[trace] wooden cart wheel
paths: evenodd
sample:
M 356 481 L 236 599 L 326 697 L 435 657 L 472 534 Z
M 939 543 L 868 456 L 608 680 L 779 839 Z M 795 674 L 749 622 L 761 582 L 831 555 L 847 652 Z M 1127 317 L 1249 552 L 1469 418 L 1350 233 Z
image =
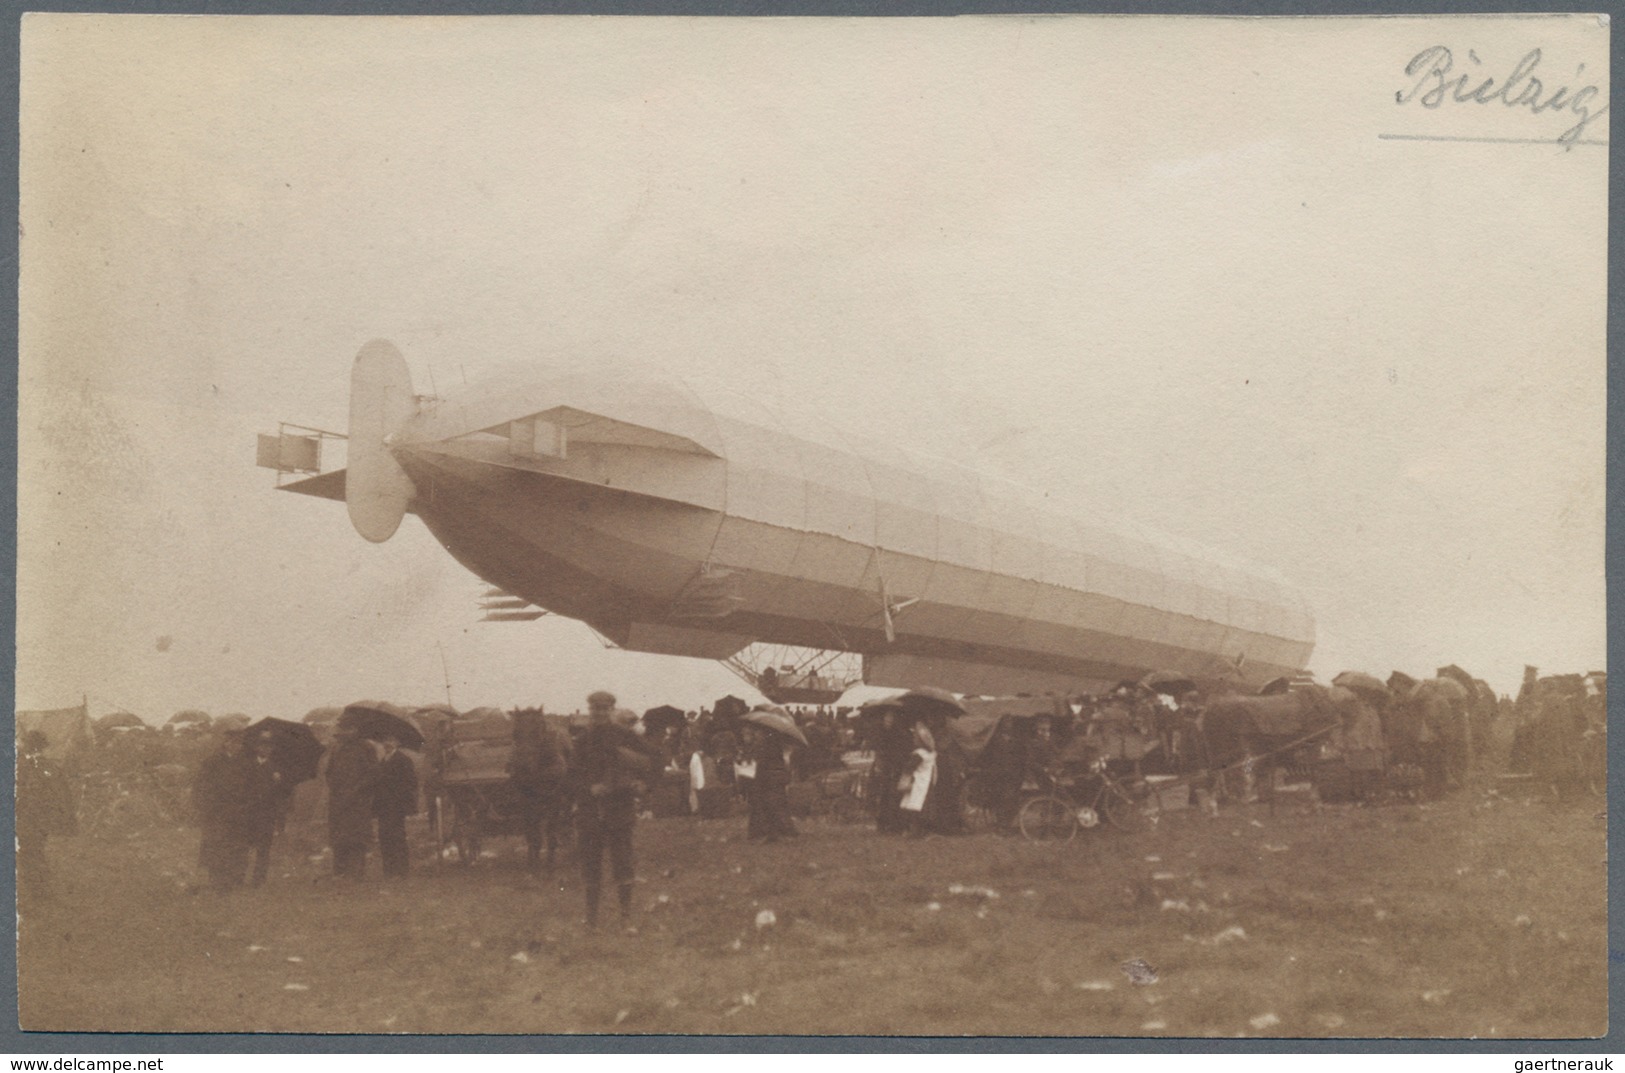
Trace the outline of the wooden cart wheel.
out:
M 1159 812 L 1158 805 L 1149 795 L 1136 798 L 1122 785 L 1114 782 L 1107 785 L 1100 801 L 1100 808 L 1107 822 L 1116 829 L 1127 832 L 1143 831 L 1154 824 L 1153 813 Z
M 973 776 L 964 781 L 960 790 L 960 812 L 965 829 L 970 833 L 985 833 L 998 829 L 998 815 L 992 800 L 990 782 L 984 778 Z
M 451 835 L 451 812 L 454 807 L 448 795 L 442 791 L 436 791 L 430 803 L 430 818 L 433 834 L 439 851 L 438 860 L 443 863 L 448 859 L 447 850 L 453 847 Z
M 451 800 L 453 813 L 451 839 L 456 848 L 459 863 L 467 867 L 478 855 L 480 848 L 480 820 L 476 800 L 464 795 L 456 795 Z
M 1076 835 L 1078 824 L 1075 807 L 1069 802 L 1054 796 L 1040 796 L 1030 800 L 1022 807 L 1017 823 L 1023 836 L 1031 840 L 1069 842 Z

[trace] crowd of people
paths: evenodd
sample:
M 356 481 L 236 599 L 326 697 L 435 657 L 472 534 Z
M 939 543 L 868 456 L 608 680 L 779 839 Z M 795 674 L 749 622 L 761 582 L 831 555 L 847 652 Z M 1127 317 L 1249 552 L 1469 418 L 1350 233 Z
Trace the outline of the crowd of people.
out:
M 1232 767 L 1254 773 L 1261 742 L 1247 741 L 1240 766 L 1217 751 L 1212 723 L 1239 701 L 1268 716 L 1267 699 L 1125 683 L 1103 696 L 1057 700 L 1052 707 L 999 716 L 996 702 L 973 718 L 962 709 L 885 700 L 856 709 L 750 707 L 732 697 L 694 713 L 656 708 L 640 719 L 603 690 L 588 696 L 585 725 L 548 724 L 539 709 L 514 712 L 505 781 L 517 804 L 531 866 L 551 865 L 560 825 L 573 825 L 589 928 L 598 924 L 606 858 L 623 926 L 630 928 L 634 870 L 633 833 L 639 815 L 690 813 L 704 822 L 747 811 L 746 838 L 768 844 L 798 837 L 790 790 L 824 773 L 864 771 L 860 794 L 878 832 L 907 838 L 961 833 L 971 798 L 1008 828 L 1035 784 L 1059 771 L 1113 764 L 1129 778 L 1193 776 L 1211 790 Z M 1287 727 L 1283 736 L 1300 755 L 1306 745 L 1325 770 L 1322 796 L 1369 802 L 1396 784 L 1393 773 L 1414 771 L 1422 794 L 1443 795 L 1492 762 L 1486 746 L 1498 721 L 1511 748 L 1503 769 L 1566 797 L 1600 784 L 1606 736 L 1606 678 L 1601 674 L 1541 676 L 1531 667 L 1516 700 L 1453 692 L 1401 677 L 1338 692 L 1323 686 L 1282 687 L 1320 717 Z M 346 709 L 335 724 L 320 767 L 333 878 L 341 882 L 364 878 L 375 845 L 386 879 L 408 875 L 411 865 L 406 820 L 423 812 L 423 780 L 398 735 L 367 728 Z M 198 860 L 212 890 L 224 894 L 267 881 L 273 841 L 286 825 L 297 780 L 281 768 L 272 732 L 229 729 L 196 768 L 190 804 L 200 833 Z M 52 878 L 43 848 L 49 835 L 74 833 L 74 809 L 66 778 L 35 731 L 19 739 L 16 810 L 20 894 L 49 898 Z
M 273 838 L 285 828 L 293 784 L 275 760 L 273 735 L 267 730 L 250 736 L 244 729 L 222 732 L 218 749 L 201 762 L 193 786 L 193 809 L 200 831 L 199 861 L 214 891 L 226 892 L 248 885 L 259 887 L 266 881 Z M 377 842 L 385 876 L 406 875 L 410 865 L 405 819 L 419 812 L 417 768 L 400 750 L 399 738 L 386 736 L 377 741 L 362 738 L 353 723 L 341 720 L 326 759 L 327 821 L 335 876 L 354 880 L 364 876 L 370 847 Z

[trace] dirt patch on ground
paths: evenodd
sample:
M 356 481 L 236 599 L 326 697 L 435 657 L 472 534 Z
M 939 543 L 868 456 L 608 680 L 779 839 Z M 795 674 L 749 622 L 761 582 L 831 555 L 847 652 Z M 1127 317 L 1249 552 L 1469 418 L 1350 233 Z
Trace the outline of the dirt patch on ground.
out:
M 23 1029 L 163 1032 L 977 1034 L 1209 1037 L 1574 1037 L 1606 1032 L 1606 845 L 1600 800 L 1562 807 L 1479 792 L 1428 807 L 1235 809 L 1216 818 L 1180 811 L 1134 836 L 1096 829 L 1061 847 L 996 835 L 918 840 L 883 837 L 864 827 L 809 821 L 799 841 L 763 847 L 743 841 L 743 820 L 640 822 L 636 934 L 582 931 L 580 883 L 568 856 L 552 879 L 527 875 L 520 843 L 501 839 L 472 867 L 441 864 L 425 835 L 411 878 L 346 886 L 326 878 L 317 825 L 290 832 L 266 888 L 220 897 L 198 889 L 195 831 L 160 829 L 117 840 L 66 838 L 49 845 L 59 889 L 53 902 L 23 906 L 19 940 L 20 1015 Z

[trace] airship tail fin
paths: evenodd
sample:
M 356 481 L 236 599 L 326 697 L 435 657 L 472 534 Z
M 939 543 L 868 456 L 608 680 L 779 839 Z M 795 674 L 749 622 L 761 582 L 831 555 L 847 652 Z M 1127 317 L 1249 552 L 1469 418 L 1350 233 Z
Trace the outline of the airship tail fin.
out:
M 352 371 L 345 498 L 353 527 L 367 540 L 380 543 L 389 539 L 398 527 L 416 490 L 390 450 L 390 437 L 416 412 L 417 406 L 406 361 L 394 345 L 383 339 L 368 342 L 358 353 Z

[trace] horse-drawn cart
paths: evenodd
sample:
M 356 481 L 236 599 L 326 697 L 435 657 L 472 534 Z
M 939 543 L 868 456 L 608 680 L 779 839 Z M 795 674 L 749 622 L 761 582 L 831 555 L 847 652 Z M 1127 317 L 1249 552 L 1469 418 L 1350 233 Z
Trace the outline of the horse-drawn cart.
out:
M 462 717 L 438 720 L 426 736 L 430 774 L 425 786 L 431 822 L 440 848 L 440 859 L 467 865 L 479 857 L 486 839 L 493 837 L 525 837 L 533 864 L 536 859 L 541 825 L 545 825 L 550 863 L 563 826 L 556 814 L 563 797 L 557 789 L 564 757 L 558 756 L 559 770 L 541 773 L 552 790 L 525 789 L 525 780 L 514 775 L 524 772 L 527 734 L 553 734 L 540 724 L 540 713 L 519 713 L 515 718 L 495 709 L 482 709 Z

